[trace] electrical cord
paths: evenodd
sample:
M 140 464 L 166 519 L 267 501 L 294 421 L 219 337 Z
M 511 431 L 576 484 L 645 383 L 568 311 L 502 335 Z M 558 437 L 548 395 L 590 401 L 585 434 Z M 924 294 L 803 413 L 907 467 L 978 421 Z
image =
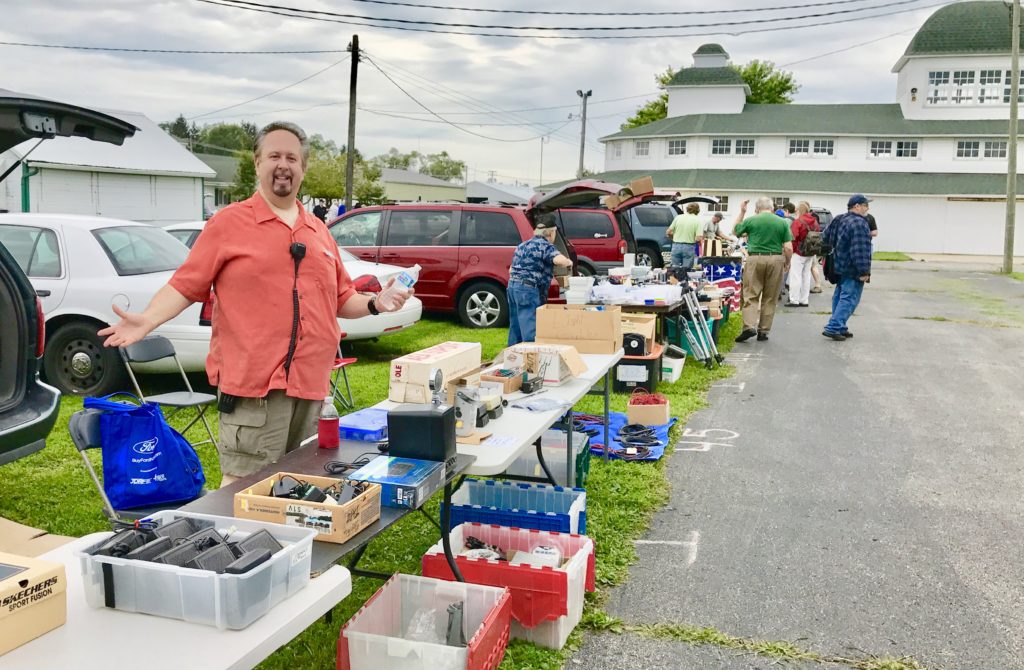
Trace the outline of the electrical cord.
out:
M 338 460 L 330 461 L 324 464 L 324 469 L 326 473 L 333 475 L 338 475 L 343 474 L 350 470 L 356 470 L 366 465 L 375 457 L 381 455 L 377 452 L 364 452 L 358 456 L 355 460 L 348 462 Z
M 300 319 L 299 308 L 299 297 L 297 287 L 297 282 L 300 264 L 305 254 L 306 249 L 304 244 L 300 243 L 292 243 L 290 247 L 289 251 L 294 260 L 294 272 L 292 294 L 293 316 L 289 343 L 286 358 L 284 362 L 284 368 L 286 375 L 286 381 L 289 379 L 290 369 L 297 345 L 297 333 Z

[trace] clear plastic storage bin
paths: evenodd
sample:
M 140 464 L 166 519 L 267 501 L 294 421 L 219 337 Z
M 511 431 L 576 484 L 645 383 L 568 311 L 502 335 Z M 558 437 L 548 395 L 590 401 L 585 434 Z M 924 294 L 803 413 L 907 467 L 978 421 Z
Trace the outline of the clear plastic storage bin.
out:
M 498 667 L 503 659 L 510 632 L 510 595 L 507 589 L 465 583 L 451 582 L 396 573 L 345 625 L 339 634 L 337 670 L 492 670 Z M 445 644 L 448 605 L 463 601 L 463 632 L 468 646 L 458 647 Z
M 586 526 L 586 492 L 582 489 L 504 481 L 467 479 L 452 497 L 450 527 L 469 522 L 570 533 L 585 534 Z
M 542 449 L 545 462 L 558 483 L 566 483 L 566 432 L 559 430 L 548 430 L 542 436 Z M 589 436 L 581 432 L 573 432 L 573 444 L 576 454 L 575 469 L 575 487 L 585 487 L 590 467 Z M 530 448 L 521 454 L 506 470 L 506 475 L 547 478 L 538 460 L 535 448 Z
M 313 530 L 241 519 L 168 510 L 153 514 L 148 519 L 164 524 L 182 518 L 190 518 L 199 528 L 214 527 L 222 532 L 232 531 L 227 540 L 234 541 L 260 530 L 267 530 L 283 547 L 266 562 L 244 574 L 232 575 L 137 560 L 89 554 L 100 543 L 77 555 L 81 564 L 86 601 L 93 608 L 107 607 L 110 600 L 114 609 L 160 616 L 227 629 L 243 629 L 265 614 L 269 609 L 309 584 L 312 544 L 317 532 Z
M 451 529 L 450 538 L 453 551 L 461 551 L 466 537 L 472 536 L 486 544 L 500 547 L 512 560 L 515 551 L 531 552 L 540 545 L 558 548 L 564 561 L 559 567 L 540 567 L 526 564 L 514 565 L 507 561 L 472 558 L 456 555 L 455 559 L 462 576 L 470 583 L 504 587 L 511 590 L 512 638 L 527 640 L 541 646 L 556 649 L 562 648 L 571 632 L 581 620 L 584 602 L 584 591 L 594 591 L 594 542 L 585 536 L 471 523 L 466 523 Z M 422 558 L 422 572 L 426 576 L 449 580 L 454 579 L 439 540 Z

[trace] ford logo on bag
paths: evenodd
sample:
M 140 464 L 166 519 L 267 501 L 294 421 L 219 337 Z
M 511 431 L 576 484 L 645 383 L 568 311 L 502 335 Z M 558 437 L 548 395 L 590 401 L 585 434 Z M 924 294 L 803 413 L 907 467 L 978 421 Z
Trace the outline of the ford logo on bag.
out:
M 154 437 L 154 438 L 137 443 L 132 446 L 132 450 L 137 453 L 144 455 L 153 453 L 157 446 L 158 438 Z

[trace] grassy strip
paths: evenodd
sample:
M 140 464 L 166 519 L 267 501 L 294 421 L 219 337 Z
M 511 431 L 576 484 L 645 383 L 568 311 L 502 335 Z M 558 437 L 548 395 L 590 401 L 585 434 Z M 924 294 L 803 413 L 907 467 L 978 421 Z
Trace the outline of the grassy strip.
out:
M 909 256 L 902 252 L 886 252 L 881 251 L 872 253 L 872 260 L 879 261 L 894 261 L 899 262 L 910 261 L 914 260 Z
M 1020 281 L 1024 281 L 1024 272 L 1012 272 L 1007 275 L 1011 278 Z
M 941 315 L 935 316 L 904 316 L 899 318 L 910 320 L 915 320 L 954 323 L 959 324 L 974 325 L 991 328 L 1015 328 L 1019 326 L 991 321 L 985 321 L 966 319 L 949 318 Z

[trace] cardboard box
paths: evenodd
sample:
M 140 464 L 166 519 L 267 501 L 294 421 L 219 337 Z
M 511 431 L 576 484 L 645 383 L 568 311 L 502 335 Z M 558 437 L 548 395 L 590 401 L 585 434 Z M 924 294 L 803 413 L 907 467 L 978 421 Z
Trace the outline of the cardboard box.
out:
M 636 196 L 652 193 L 654 192 L 653 178 L 650 176 L 646 176 L 631 181 L 629 187 L 635 197 Z
M 663 425 L 668 423 L 671 419 L 670 403 L 666 398 L 666 403 L 661 405 L 635 405 L 631 403 L 627 405 L 627 419 L 629 424 L 640 424 L 648 426 Z
M 708 307 L 708 314 L 710 318 L 715 319 L 719 319 L 723 317 L 722 308 L 722 303 L 720 299 L 714 299 L 709 302 Z
M 66 597 L 67 579 L 64 565 L 57 563 L 0 552 L 0 656 L 66 623 L 67 602 Z
M 401 403 L 428 403 L 431 399 L 429 384 L 431 372 L 436 369 L 440 370 L 446 382 L 464 374 L 479 369 L 481 362 L 481 344 L 477 342 L 453 342 L 449 341 L 394 359 L 391 364 L 389 379 L 389 400 Z
M 621 327 L 622 333 L 636 333 L 646 337 L 649 344 L 654 342 L 656 328 L 656 324 L 658 319 L 657 315 L 652 314 L 632 313 L 623 313 L 621 317 Z
M 607 209 L 613 209 L 617 207 L 623 200 L 616 195 L 608 195 L 603 199 L 604 205 Z
M 45 531 L 2 518 L 0 518 L 0 552 L 15 554 L 20 556 L 35 557 L 47 552 L 69 542 L 75 538 L 50 534 Z
M 490 382 L 502 384 L 502 394 L 508 394 L 513 393 L 519 390 L 522 385 L 522 374 L 517 374 L 511 377 L 501 377 L 494 374 L 497 370 L 505 366 L 503 365 L 497 365 L 481 372 L 480 378 L 481 382 Z
M 622 348 L 621 308 L 617 306 L 561 305 L 546 304 L 537 309 L 536 343 L 541 344 L 554 344 L 569 345 L 575 348 L 578 353 L 599 354 L 611 354 Z
M 544 371 L 544 385 L 557 386 L 584 373 L 588 367 L 577 352 L 571 345 L 554 345 L 531 343 L 522 343 L 506 349 L 503 355 L 504 365 L 508 367 L 517 367 L 527 371 L 531 376 Z
M 233 513 L 235 517 L 282 524 L 288 526 L 315 529 L 318 534 L 315 540 L 343 544 L 359 532 L 379 519 L 381 511 L 381 487 L 372 483 L 366 491 L 344 504 L 328 504 L 274 497 L 270 495 L 274 484 L 284 475 L 324 488 L 337 484 L 339 479 L 312 475 L 280 472 L 235 494 Z

